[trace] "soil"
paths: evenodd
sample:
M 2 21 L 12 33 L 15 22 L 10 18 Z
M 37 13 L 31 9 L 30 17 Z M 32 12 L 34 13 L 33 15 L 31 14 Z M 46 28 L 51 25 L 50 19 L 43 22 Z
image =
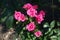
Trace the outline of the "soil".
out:
M 5 32 L 2 32 L 3 28 L 3 27 L 0 23 L 0 40 L 21 40 L 21 38 L 22 37 L 18 36 L 17 35 L 13 29 L 14 28 L 12 28 Z

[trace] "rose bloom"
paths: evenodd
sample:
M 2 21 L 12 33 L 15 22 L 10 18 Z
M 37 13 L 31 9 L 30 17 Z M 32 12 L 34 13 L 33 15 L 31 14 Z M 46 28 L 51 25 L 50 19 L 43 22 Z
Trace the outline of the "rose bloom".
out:
M 31 17 L 35 17 L 37 12 L 35 9 L 31 8 L 28 10 L 27 11 L 27 15 L 29 15 Z
M 37 9 L 38 7 L 38 5 L 32 5 L 29 3 L 26 4 L 22 7 L 26 10 L 30 9 L 31 8 Z
M 42 34 L 42 32 L 38 30 L 38 31 L 33 34 L 37 37 L 40 37 Z
M 36 22 L 37 20 L 38 24 L 42 24 L 41 23 L 44 19 L 42 15 L 37 15 L 36 18 Z
M 25 14 L 20 13 L 22 12 L 16 11 L 15 10 L 14 17 L 16 20 L 24 22 L 26 19 L 24 15 Z
M 17 11 L 16 11 L 15 10 L 14 17 L 15 19 L 20 21 L 19 16 L 20 18 L 21 12 Z
M 22 7 L 27 10 L 31 8 L 33 6 L 29 3 L 26 4 Z
M 33 5 L 34 10 L 35 9 L 38 9 L 38 5 Z
M 36 21 L 39 23 L 37 24 L 41 24 L 41 23 L 44 19 L 45 13 L 42 9 L 37 16 L 36 14 Z
M 22 22 L 24 22 L 26 19 L 25 15 L 23 14 L 22 13 L 20 17 Z
M 27 30 L 30 31 L 31 31 L 35 30 L 35 26 L 36 27 L 34 23 L 35 22 L 30 22 L 26 27 Z
M 41 14 L 44 18 L 45 14 L 45 13 L 42 9 L 39 13 L 40 16 Z

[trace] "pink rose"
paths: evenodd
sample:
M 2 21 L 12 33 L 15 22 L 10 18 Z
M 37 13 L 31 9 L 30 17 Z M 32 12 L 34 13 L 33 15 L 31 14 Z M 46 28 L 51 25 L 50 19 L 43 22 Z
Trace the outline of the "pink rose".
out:
M 45 14 L 45 13 L 42 9 L 39 13 L 40 16 L 41 14 L 44 18 Z
M 33 6 L 29 3 L 26 4 L 22 7 L 27 10 L 31 8 Z
M 20 17 L 22 22 L 24 22 L 26 19 L 25 15 L 23 14 L 22 13 Z
M 32 31 L 35 30 L 35 26 L 36 27 L 34 23 L 35 22 L 33 22 L 29 23 L 26 27 L 26 28 L 28 31 Z
M 14 16 L 15 19 L 20 21 L 19 16 L 20 18 L 21 12 L 17 11 L 19 12 L 15 11 Z
M 42 32 L 38 30 L 38 31 L 33 34 L 37 37 L 40 37 L 42 34 Z
M 45 13 L 42 9 L 37 16 L 36 14 L 36 20 L 38 23 L 39 25 L 44 19 Z
M 35 9 L 31 8 L 28 10 L 27 11 L 27 15 L 29 15 L 31 17 L 35 17 L 37 12 Z
M 38 7 L 38 5 L 33 5 L 33 6 L 29 3 L 26 4 L 22 7 L 26 10 L 30 9 L 31 8 L 37 9 Z
M 44 19 L 42 15 L 37 15 L 36 17 L 36 21 L 37 21 L 39 25 Z
M 33 5 L 34 10 L 35 9 L 38 9 L 38 5 Z
M 22 12 L 16 11 L 15 12 L 14 17 L 16 20 L 24 22 L 26 19 L 24 15 L 25 14 L 20 13 Z

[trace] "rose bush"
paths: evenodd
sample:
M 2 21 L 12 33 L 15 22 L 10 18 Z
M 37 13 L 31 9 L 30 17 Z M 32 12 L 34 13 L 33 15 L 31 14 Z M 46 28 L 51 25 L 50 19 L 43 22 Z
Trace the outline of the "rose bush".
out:
M 35 4 L 33 3 L 31 4 L 31 3 L 20 3 L 20 4 L 19 3 L 16 4 L 16 6 L 14 5 L 13 8 L 10 8 L 10 9 L 12 9 L 12 10 L 9 10 L 9 6 L 8 9 L 6 9 L 7 7 L 3 10 L 3 12 L 1 13 L 2 16 L 1 16 L 1 20 L 0 21 L 1 23 L 4 23 L 7 28 L 7 29 L 13 28 L 14 30 L 18 34 L 18 37 L 20 35 L 22 40 L 59 40 L 60 37 L 60 32 L 59 31 L 60 31 L 60 22 L 56 20 L 51 20 L 53 17 L 50 19 L 50 16 L 49 16 L 50 14 L 47 16 L 48 13 L 49 11 L 48 12 L 49 8 L 46 6 L 47 8 L 43 8 L 43 7 L 46 7 L 43 5 L 40 4 L 40 1 L 38 1 L 39 2 L 39 4 L 37 4 L 35 3 Z M 41 3 L 44 4 L 44 3 Z M 48 11 L 47 8 L 48 8 Z M 8 5 L 6 4 L 6 5 Z M 47 18 L 49 18 L 47 19 Z M 43 7 L 42 7 L 43 6 Z M 49 6 L 50 7 L 50 6 Z M 51 11 L 51 10 L 50 10 Z M 53 12 L 54 13 L 54 12 Z M 51 20 L 51 21 L 50 20 Z
M 26 30 L 33 32 L 34 34 L 35 34 L 36 37 L 40 37 L 42 35 L 42 32 L 38 30 L 36 27 L 36 25 L 35 22 L 32 22 L 34 17 L 34 16 L 37 22 L 37 24 L 41 24 L 41 22 L 44 20 L 44 17 L 45 17 L 45 12 L 42 10 L 39 12 L 39 14 L 37 15 L 37 10 L 36 9 L 37 9 L 37 5 L 33 6 L 31 4 L 28 3 L 23 6 L 24 9 L 28 9 L 28 10 L 26 10 L 27 15 L 29 15 L 29 18 L 31 18 L 31 20 L 30 23 L 26 25 L 25 29 L 26 28 Z M 18 11 L 15 11 L 14 16 L 15 19 L 20 22 L 21 21 L 24 22 L 24 21 L 27 21 L 25 15 Z M 38 31 L 34 33 L 34 31 L 37 29 Z M 30 7 L 28 8 L 28 6 Z M 30 17 L 33 17 L 33 18 Z M 28 18 L 28 16 L 27 17 Z M 34 9 L 35 8 L 35 9 Z M 29 20 L 29 19 L 28 19 Z

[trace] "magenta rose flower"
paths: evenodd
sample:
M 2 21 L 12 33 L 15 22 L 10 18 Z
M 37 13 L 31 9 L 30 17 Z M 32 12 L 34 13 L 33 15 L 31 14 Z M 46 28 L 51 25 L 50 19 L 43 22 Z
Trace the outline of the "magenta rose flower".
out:
M 33 5 L 34 10 L 35 9 L 38 9 L 38 5 Z
M 27 11 L 27 15 L 29 15 L 31 17 L 35 17 L 37 12 L 35 9 L 31 8 L 28 10 Z
M 36 20 L 38 23 L 39 25 L 44 19 L 45 13 L 42 9 L 37 16 L 36 14 Z
M 31 8 L 37 9 L 38 7 L 38 5 L 32 5 L 29 3 L 26 4 L 22 7 L 26 10 L 30 9 Z
M 42 15 L 41 15 L 36 15 L 36 20 L 38 23 L 39 25 L 44 19 Z
M 22 22 L 24 22 L 26 19 L 25 15 L 23 14 L 22 13 L 20 17 Z
M 39 13 L 40 16 L 41 14 L 44 18 L 45 14 L 45 13 L 42 9 Z
M 31 8 L 33 6 L 29 3 L 26 4 L 22 7 L 27 10 Z
M 32 31 L 35 30 L 36 26 L 35 26 L 34 22 L 29 22 L 31 23 L 27 24 L 26 28 L 28 31 Z
M 20 18 L 21 12 L 17 11 L 15 11 L 14 16 L 15 19 L 20 21 Z
M 24 16 L 25 15 L 18 11 L 15 11 L 14 17 L 16 20 L 24 22 L 26 19 L 26 17 Z
M 42 34 L 42 32 L 38 30 L 38 31 L 33 34 L 37 37 L 40 37 Z

